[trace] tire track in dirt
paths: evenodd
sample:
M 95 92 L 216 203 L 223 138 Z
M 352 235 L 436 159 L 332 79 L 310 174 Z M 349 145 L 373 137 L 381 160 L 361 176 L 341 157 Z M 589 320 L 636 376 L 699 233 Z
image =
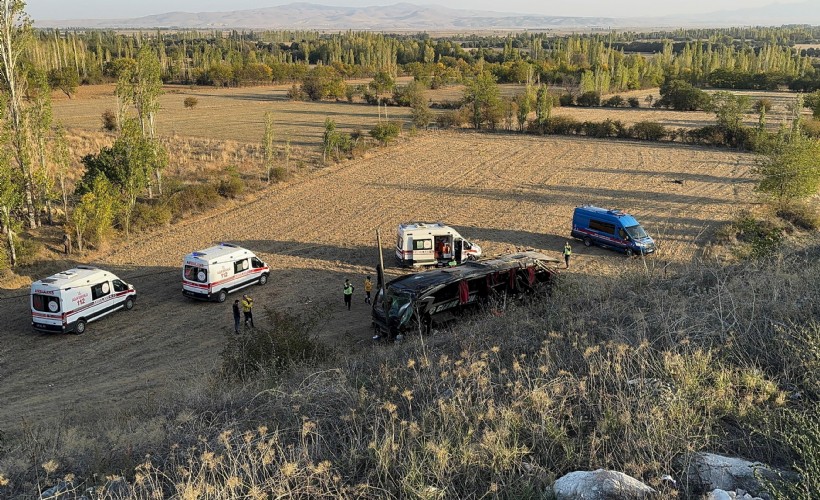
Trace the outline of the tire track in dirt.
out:
M 667 257 L 683 262 L 692 256 L 698 220 L 718 224 L 731 216 L 724 208 L 729 203 L 743 204 L 750 191 L 747 176 L 751 160 L 747 156 L 697 148 L 589 139 L 432 132 L 309 175 L 302 180 L 271 187 L 254 200 L 231 205 L 133 240 L 95 262 L 132 282 L 140 293 L 136 308 L 91 324 L 83 336 L 43 335 L 31 333 L 26 298 L 0 300 L 0 316 L 5 320 L 0 339 L 5 354 L 0 361 L 1 423 L 91 411 L 100 404 L 127 407 L 203 378 L 219 366 L 219 352 L 233 329 L 229 304 L 195 303 L 182 297 L 179 265 L 184 254 L 219 241 L 233 241 L 257 251 L 273 268 L 268 286 L 248 288 L 257 303 L 257 324 L 267 324 L 264 308 L 318 316 L 317 335 L 342 355 L 369 345 L 369 311 L 363 304 L 362 279 L 377 263 L 374 229 L 381 227 L 386 263 L 391 266 L 395 224 L 409 220 L 443 220 L 464 230 L 463 235 L 478 242 L 489 256 L 525 246 L 546 249 L 556 257 L 568 234 L 572 207 L 585 202 L 611 203 L 634 211 L 648 227 L 668 225 L 672 251 Z M 578 271 L 612 273 L 637 264 L 611 252 L 576 245 Z M 342 309 L 341 284 L 347 276 L 357 286 L 352 312 Z M 667 176 L 688 174 L 683 186 L 663 181 Z

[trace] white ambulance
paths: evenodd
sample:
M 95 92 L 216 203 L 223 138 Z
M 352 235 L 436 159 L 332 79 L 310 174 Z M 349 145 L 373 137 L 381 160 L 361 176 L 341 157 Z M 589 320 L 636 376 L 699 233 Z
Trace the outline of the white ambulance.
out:
M 186 255 L 183 264 L 183 294 L 191 298 L 223 302 L 227 299 L 227 294 L 256 283 L 263 285 L 267 283 L 270 272 L 269 266 L 258 258 L 253 252 L 230 243 L 221 243 L 212 247 Z
M 481 248 L 476 244 L 470 242 L 461 236 L 455 229 L 440 222 L 434 223 L 413 222 L 399 224 L 397 233 L 396 258 L 398 265 L 403 267 L 444 265 L 453 259 L 459 264 L 467 260 L 477 260 L 481 255 Z
M 80 335 L 85 332 L 87 323 L 94 321 L 118 309 L 132 310 L 136 299 L 136 291 L 133 286 L 124 282 L 112 273 L 91 266 L 78 266 L 35 282 L 31 285 L 31 303 L 32 325 L 35 330 L 49 332 L 73 332 Z

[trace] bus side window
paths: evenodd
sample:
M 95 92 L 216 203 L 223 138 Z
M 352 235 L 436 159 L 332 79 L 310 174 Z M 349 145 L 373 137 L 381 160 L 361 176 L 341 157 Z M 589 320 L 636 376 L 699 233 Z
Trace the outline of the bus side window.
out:
M 241 259 L 243 260 L 236 261 L 234 264 L 234 271 L 235 273 L 239 273 L 244 271 L 248 269 L 248 260 L 246 259 Z
M 108 295 L 111 291 L 111 288 L 108 282 L 106 281 L 93 286 L 92 287 L 92 301 Z

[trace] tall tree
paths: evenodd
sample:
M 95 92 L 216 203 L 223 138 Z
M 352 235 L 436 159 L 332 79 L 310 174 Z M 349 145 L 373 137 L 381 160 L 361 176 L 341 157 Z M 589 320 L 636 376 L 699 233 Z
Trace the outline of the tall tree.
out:
M 274 131 L 273 114 L 269 111 L 264 113 L 265 127 L 263 139 L 263 145 L 264 163 L 267 181 L 269 184 L 271 180 L 271 172 L 273 168 L 273 163 L 275 155 L 274 142 Z
M 25 99 L 27 80 L 21 57 L 33 38 L 30 19 L 24 11 L 25 3 L 21 0 L 0 0 L 0 84 L 5 95 L 4 103 L 9 130 L 8 142 L 22 181 L 27 224 L 31 228 L 38 227 L 35 207 L 35 188 L 28 141 L 29 133 Z
M 503 113 L 500 92 L 496 79 L 489 71 L 483 71 L 472 80 L 467 83 L 464 93 L 464 103 L 470 109 L 471 122 L 476 129 L 480 130 L 485 123 L 492 129 L 495 129 L 496 124 L 501 120 Z

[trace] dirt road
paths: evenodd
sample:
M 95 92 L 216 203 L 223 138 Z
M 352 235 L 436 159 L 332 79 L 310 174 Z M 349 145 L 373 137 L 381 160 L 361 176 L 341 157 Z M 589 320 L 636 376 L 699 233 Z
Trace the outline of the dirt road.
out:
M 269 285 L 250 288 L 258 307 L 322 315 L 317 335 L 341 353 L 368 347 L 370 333 L 369 312 L 363 303 L 363 280 L 377 262 L 373 230 L 383 228 L 388 266 L 392 263 L 393 230 L 398 222 L 413 220 L 446 221 L 480 244 L 488 256 L 523 248 L 539 248 L 557 257 L 569 232 L 572 208 L 585 202 L 632 211 L 662 246 L 658 261 L 684 262 L 692 258 L 711 232 L 751 200 L 751 156 L 723 150 L 577 138 L 548 138 L 462 133 L 428 133 L 365 158 L 330 167 L 294 184 L 273 187 L 258 200 L 177 224 L 132 241 L 94 263 L 114 271 L 135 286 L 140 296 L 133 312 L 119 312 L 91 325 L 83 336 L 32 333 L 26 298 L 0 299 L 0 401 L 0 428 L 16 425 L 22 416 L 32 420 L 92 411 L 100 405 L 134 404 L 206 375 L 219 365 L 219 352 L 232 327 L 230 304 L 192 302 L 182 297 L 179 265 L 184 254 L 220 241 L 231 241 L 256 251 L 273 267 Z M 576 241 L 572 272 L 612 273 L 641 263 L 601 249 L 587 249 Z M 357 285 L 352 312 L 343 309 L 341 287 L 345 277 Z M 261 310 L 255 314 L 259 326 L 266 322 Z

